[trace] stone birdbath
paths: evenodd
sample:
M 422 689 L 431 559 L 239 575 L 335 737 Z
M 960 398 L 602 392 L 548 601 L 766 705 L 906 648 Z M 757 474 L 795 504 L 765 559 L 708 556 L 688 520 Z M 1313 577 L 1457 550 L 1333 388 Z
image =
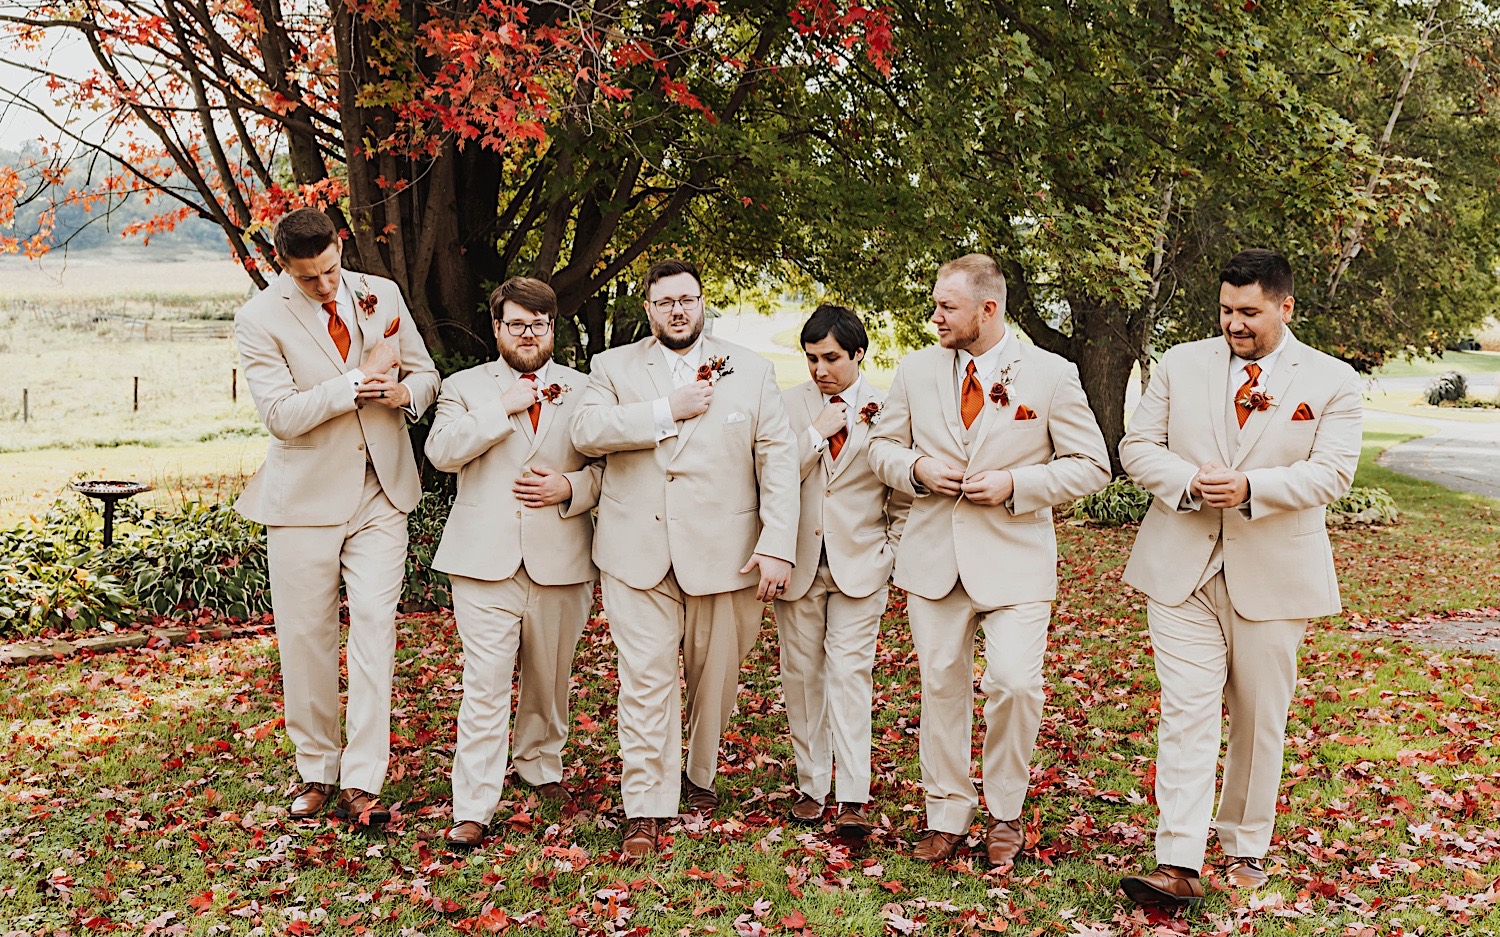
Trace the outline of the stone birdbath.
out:
M 104 527 L 103 532 L 103 545 L 107 548 L 113 544 L 113 517 L 116 502 L 124 498 L 131 497 L 152 490 L 153 486 L 140 482 L 117 480 L 75 481 L 69 486 L 74 490 L 88 497 L 100 500 L 103 504 Z

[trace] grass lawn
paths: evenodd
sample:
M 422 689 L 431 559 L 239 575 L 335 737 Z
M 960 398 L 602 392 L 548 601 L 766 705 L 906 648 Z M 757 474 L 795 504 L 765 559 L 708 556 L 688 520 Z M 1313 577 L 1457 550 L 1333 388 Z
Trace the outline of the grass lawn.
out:
M 1429 360 L 1419 359 L 1408 361 L 1392 361 L 1373 372 L 1373 377 L 1424 377 L 1433 376 L 1449 371 L 1457 371 L 1465 375 L 1484 373 L 1500 373 L 1500 352 L 1472 351 L 1447 351 L 1439 358 Z
M 1426 404 L 1419 393 L 1412 391 L 1370 391 L 1362 395 L 1366 409 L 1404 416 L 1409 416 L 1466 422 L 1489 423 L 1500 422 L 1500 409 L 1490 408 L 1471 408 L 1437 407 Z
M 1352 636 L 1342 616 L 1310 627 L 1292 713 L 1272 888 L 1255 898 L 1227 893 L 1214 874 L 1206 907 L 1186 919 L 1135 910 L 1116 893 L 1118 876 L 1150 865 L 1157 689 L 1144 628 L 1144 600 L 1117 579 L 1134 532 L 1058 526 L 1064 571 L 1046 666 L 1049 696 L 1031 779 L 1026 859 L 1011 875 L 988 872 L 978 851 L 936 870 L 909 857 L 922 820 L 917 751 L 917 670 L 900 597 L 889 608 L 876 668 L 874 801 L 883 825 L 863 852 L 782 820 L 792 763 L 776 672 L 776 635 L 769 623 L 744 672 L 738 712 L 724 747 L 720 815 L 674 825 L 670 853 L 647 865 L 620 864 L 614 660 L 603 620 L 591 623 L 575 667 L 575 730 L 565 757 L 580 806 L 562 812 L 513 789 L 494 820 L 497 838 L 484 850 L 461 859 L 442 848 L 461 669 L 459 642 L 448 614 L 407 616 L 400 622 L 393 759 L 385 797 L 399 803 L 398 818 L 384 835 L 358 836 L 337 820 L 288 821 L 284 793 L 293 777 L 291 751 L 280 730 L 276 646 L 266 637 L 0 670 L 0 725 L 9 736 L 0 766 L 0 934 L 487 934 L 960 934 L 1093 935 L 1223 934 L 1294 935 L 1480 934 L 1500 932 L 1500 764 L 1490 742 L 1500 728 L 1500 667 L 1493 659 Z M 1393 528 L 1335 533 L 1349 618 L 1393 618 L 1497 604 L 1500 503 L 1406 479 L 1372 465 L 1378 449 L 1412 434 L 1392 431 L 1369 434 L 1358 483 L 1386 486 L 1400 503 L 1405 522 Z

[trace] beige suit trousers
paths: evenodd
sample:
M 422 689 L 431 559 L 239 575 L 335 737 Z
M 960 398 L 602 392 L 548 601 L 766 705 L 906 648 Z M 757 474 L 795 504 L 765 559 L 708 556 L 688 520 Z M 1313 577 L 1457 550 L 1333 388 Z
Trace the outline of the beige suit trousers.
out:
M 683 592 L 671 571 L 653 590 L 637 590 L 606 573 L 601 574 L 603 601 L 617 653 L 620 685 L 617 716 L 620 744 L 622 797 L 627 817 L 669 817 L 678 813 L 681 790 L 682 758 L 682 703 L 677 664 L 679 646 L 686 686 L 687 730 L 687 776 L 694 784 L 712 789 L 717 769 L 720 739 L 735 705 L 740 667 L 754 645 L 760 629 L 763 606 L 755 597 L 756 587 L 694 597 Z
M 1224 708 L 1228 711 L 1229 725 L 1219 809 L 1212 823 L 1225 856 L 1263 857 L 1268 849 L 1274 825 L 1283 756 L 1285 725 L 1296 679 L 1297 652 L 1307 625 L 1306 619 L 1255 621 L 1243 620 L 1232 607 L 1222 571 L 1212 576 L 1181 605 L 1167 606 L 1149 599 L 1148 618 L 1161 694 L 1156 792 L 1160 813 L 1156 842 L 1157 862 L 1194 869 L 1202 868 L 1213 800 Z
M 918 656 L 922 695 L 919 749 L 929 829 L 950 833 L 966 833 L 977 811 L 979 801 L 970 778 L 973 724 L 974 640 L 981 628 L 985 638 L 985 670 L 979 686 L 984 696 L 985 736 L 982 749 L 983 788 L 987 809 L 994 819 L 1013 820 L 1020 815 L 1029 781 L 1029 767 L 1042 716 L 1044 693 L 1042 670 L 1052 603 L 1033 602 L 993 609 L 978 608 L 960 582 L 944 599 L 932 600 L 908 594 L 908 609 L 914 644 Z
M 394 617 L 403 582 L 407 545 L 406 514 L 393 506 L 367 464 L 359 508 L 347 523 L 330 526 L 269 526 L 266 533 L 273 608 L 282 670 L 286 729 L 295 747 L 298 768 L 303 781 L 327 783 L 378 793 L 382 788 L 389 760 L 390 703 L 395 651 Z M 349 629 L 347 644 L 348 693 L 346 746 L 341 751 L 339 675 L 339 587 L 341 575 L 348 595 Z
M 520 682 L 515 709 L 514 764 L 521 779 L 533 786 L 562 780 L 562 750 L 568 734 L 569 687 L 573 658 L 592 603 L 592 583 L 546 586 L 534 584 L 523 565 L 512 578 L 498 582 L 451 576 L 455 616 L 464 648 L 463 698 L 457 721 L 457 742 L 452 773 L 454 822 L 469 820 L 488 824 L 501 798 L 508 762 L 512 682 L 519 657 Z
M 834 767 L 837 763 L 836 798 L 841 803 L 863 804 L 869 801 L 873 686 L 872 674 L 878 633 L 888 591 L 884 586 L 866 598 L 850 598 L 839 591 L 825 562 L 818 569 L 806 594 L 798 600 L 774 602 L 780 642 L 781 680 L 796 761 L 799 791 L 823 803 L 833 784 Z

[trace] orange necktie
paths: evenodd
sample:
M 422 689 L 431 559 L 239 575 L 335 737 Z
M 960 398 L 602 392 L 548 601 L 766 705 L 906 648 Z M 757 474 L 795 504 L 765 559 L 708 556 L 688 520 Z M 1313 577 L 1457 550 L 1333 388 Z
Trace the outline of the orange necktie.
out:
M 541 402 L 538 400 L 531 405 L 528 411 L 533 431 L 537 430 L 539 423 L 539 419 L 541 412 Z M 537 379 L 535 373 L 526 373 L 521 375 L 521 379 L 532 381 L 534 385 Z
M 983 408 L 984 394 L 976 375 L 976 368 L 972 358 L 967 365 L 965 378 L 962 386 L 961 401 L 961 416 L 966 429 L 970 427 Z
M 1251 411 L 1250 407 L 1242 405 L 1239 401 L 1248 395 L 1257 384 L 1261 369 L 1258 364 L 1252 363 L 1246 365 L 1246 372 L 1249 379 L 1239 388 L 1234 397 L 1239 427 L 1243 428 Z
M 842 449 L 848 438 L 847 422 L 836 433 L 829 437 L 829 449 L 832 460 L 836 461 Z M 830 403 L 837 404 L 844 402 L 838 394 L 830 398 Z
M 338 314 L 336 301 L 330 301 L 322 304 L 322 309 L 329 315 L 328 332 L 341 356 L 346 362 L 351 344 L 351 337 L 346 325 Z

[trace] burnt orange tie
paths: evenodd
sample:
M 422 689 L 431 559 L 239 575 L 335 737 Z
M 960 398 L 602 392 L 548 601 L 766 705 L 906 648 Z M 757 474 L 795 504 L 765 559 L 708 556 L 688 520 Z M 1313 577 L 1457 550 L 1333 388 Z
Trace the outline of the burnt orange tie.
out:
M 1249 393 L 1256 387 L 1258 378 L 1261 372 L 1260 366 L 1254 363 L 1246 364 L 1246 372 L 1249 379 L 1239 388 L 1234 397 L 1239 427 L 1243 428 L 1252 409 L 1240 403 L 1241 398 L 1248 398 Z
M 541 402 L 538 400 L 531 405 L 528 411 L 533 431 L 537 430 L 539 423 L 539 419 L 541 412 Z M 537 378 L 535 373 L 526 373 L 521 375 L 521 379 L 532 381 L 535 385 Z
M 961 401 L 961 415 L 965 428 L 970 428 L 982 409 L 984 400 L 984 394 L 976 375 L 975 362 L 971 359 L 967 365 L 965 378 L 962 386 Z
M 847 422 L 836 433 L 829 437 L 829 448 L 831 459 L 836 461 L 842 449 L 848 438 Z M 841 396 L 835 395 L 830 398 L 830 403 L 835 404 L 843 403 Z
M 346 325 L 337 312 L 336 300 L 322 303 L 322 309 L 329 315 L 328 332 L 341 356 L 346 362 L 351 344 L 351 337 Z

